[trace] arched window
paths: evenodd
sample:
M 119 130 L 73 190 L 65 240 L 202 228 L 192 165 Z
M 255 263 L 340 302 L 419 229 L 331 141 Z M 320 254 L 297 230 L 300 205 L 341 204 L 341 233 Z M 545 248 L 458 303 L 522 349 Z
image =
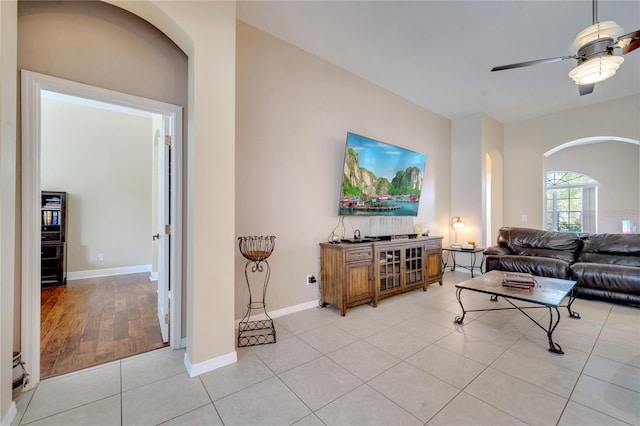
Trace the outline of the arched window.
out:
M 546 175 L 546 183 L 545 187 L 546 195 L 546 229 L 553 231 L 581 232 L 596 233 L 597 229 L 596 215 L 597 209 L 597 188 L 598 182 L 589 176 L 580 173 L 568 171 L 548 171 Z

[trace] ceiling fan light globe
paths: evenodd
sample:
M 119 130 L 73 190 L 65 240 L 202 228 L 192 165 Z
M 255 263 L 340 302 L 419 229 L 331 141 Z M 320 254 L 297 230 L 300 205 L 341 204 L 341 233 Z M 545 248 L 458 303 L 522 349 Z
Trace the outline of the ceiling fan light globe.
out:
M 589 43 L 595 40 L 608 38 L 615 40 L 624 33 L 623 28 L 618 25 L 615 21 L 605 21 L 594 24 L 588 27 L 579 33 L 571 45 L 569 50 L 576 55 L 579 49 Z
M 605 55 L 605 56 L 592 58 L 582 63 L 570 71 L 569 77 L 573 79 L 577 85 L 588 85 L 603 81 L 613 76 L 624 60 L 624 58 L 620 56 Z

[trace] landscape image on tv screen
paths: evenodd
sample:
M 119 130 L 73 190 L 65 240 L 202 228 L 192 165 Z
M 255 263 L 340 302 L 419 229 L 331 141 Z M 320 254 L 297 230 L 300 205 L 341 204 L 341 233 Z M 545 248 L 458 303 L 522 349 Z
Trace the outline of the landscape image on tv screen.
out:
M 339 215 L 356 215 L 417 216 L 421 192 L 426 159 L 426 155 L 352 133 L 347 133 L 347 139 L 339 204 Z

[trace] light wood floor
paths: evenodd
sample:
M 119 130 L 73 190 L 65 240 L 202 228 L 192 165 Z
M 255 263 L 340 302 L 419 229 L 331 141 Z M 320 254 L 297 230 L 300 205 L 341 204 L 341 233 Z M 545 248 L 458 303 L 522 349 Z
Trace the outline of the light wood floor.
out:
M 149 273 L 134 274 L 69 281 L 67 285 L 47 287 L 41 289 L 41 355 L 40 374 L 43 379 L 105 363 L 163 347 L 157 315 L 157 282 L 149 281 Z

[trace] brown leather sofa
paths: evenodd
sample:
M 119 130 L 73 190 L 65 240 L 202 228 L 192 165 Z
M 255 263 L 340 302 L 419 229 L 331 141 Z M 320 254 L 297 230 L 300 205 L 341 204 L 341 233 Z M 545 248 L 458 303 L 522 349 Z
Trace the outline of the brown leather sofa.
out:
M 640 305 L 640 234 L 582 234 L 566 232 L 558 232 L 516 227 L 502 227 L 499 232 L 496 245 L 484 250 L 486 271 L 495 270 L 530 273 L 534 275 L 575 280 L 578 297 L 630 304 Z

